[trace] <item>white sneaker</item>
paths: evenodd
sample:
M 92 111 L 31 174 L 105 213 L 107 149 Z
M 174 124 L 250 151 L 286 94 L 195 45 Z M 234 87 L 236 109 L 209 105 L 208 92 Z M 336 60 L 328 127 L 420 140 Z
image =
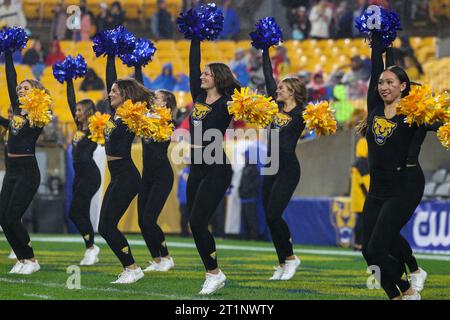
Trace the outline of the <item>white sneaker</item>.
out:
M 19 274 L 24 264 L 22 262 L 18 261 L 17 261 L 13 268 L 10 270 L 9 274 Z
M 162 258 L 161 263 L 162 265 L 159 271 L 164 272 L 166 272 L 175 267 L 174 261 L 172 257 L 169 258 Z
M 155 261 L 150 261 L 150 265 L 145 269 L 144 268 L 144 272 L 148 272 L 161 271 L 161 269 L 163 266 L 163 262 L 162 259 L 159 263 Z
M 274 267 L 274 271 L 275 270 L 271 278 L 268 279 L 270 280 L 281 280 L 281 278 L 283 274 L 284 268 L 278 265 L 277 267 Z
M 117 280 L 110 283 L 117 284 L 130 284 L 136 282 L 145 276 L 141 268 L 138 268 L 134 270 L 126 268 L 119 276 Z
M 426 281 L 427 276 L 427 272 L 425 271 L 421 268 L 419 268 L 419 272 L 418 273 L 410 274 L 411 282 L 411 286 L 415 291 L 420 292 L 423 290 L 425 281 Z
M 19 272 L 17 273 L 20 274 L 29 275 L 36 272 L 40 270 L 40 266 L 37 260 L 34 262 L 30 260 L 24 260 L 23 266 Z
M 13 252 L 15 251 L 11 251 L 10 255 L 9 253 L 8 259 L 15 260 L 17 259 L 17 257 L 15 253 Z
M 294 260 L 286 260 L 283 269 L 283 273 L 280 280 L 289 280 L 295 275 L 296 271 L 296 270 L 301 263 L 300 259 L 299 259 L 296 255 Z
M 201 295 L 207 295 L 215 293 L 217 291 L 225 286 L 226 277 L 220 269 L 218 274 L 216 274 L 206 273 L 206 279 L 202 287 L 202 290 L 198 293 Z
M 402 296 L 402 300 L 421 300 L 421 296 L 420 296 L 419 292 L 418 292 L 414 290 L 414 294 L 412 295 L 404 295 Z
M 99 261 L 98 254 L 99 256 L 100 248 L 94 244 L 93 249 L 87 249 L 83 258 L 80 263 L 80 266 L 89 266 L 93 265 Z

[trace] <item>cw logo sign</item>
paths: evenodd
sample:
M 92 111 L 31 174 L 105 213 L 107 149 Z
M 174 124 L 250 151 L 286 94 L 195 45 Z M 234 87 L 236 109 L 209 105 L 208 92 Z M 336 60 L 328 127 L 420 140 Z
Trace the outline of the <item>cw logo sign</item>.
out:
M 413 238 L 416 244 L 420 247 L 437 247 L 441 246 L 446 247 L 450 246 L 450 212 L 444 210 L 440 212 L 432 211 L 431 212 L 425 211 L 418 212 L 414 220 L 413 227 Z

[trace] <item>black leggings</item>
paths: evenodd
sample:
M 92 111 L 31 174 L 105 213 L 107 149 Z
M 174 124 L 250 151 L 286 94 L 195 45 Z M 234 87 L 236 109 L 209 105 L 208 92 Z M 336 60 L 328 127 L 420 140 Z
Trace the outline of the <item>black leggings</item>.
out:
M 421 166 L 418 164 L 412 167 L 407 167 L 406 170 L 408 185 L 408 194 L 414 208 L 412 214 L 420 203 L 423 196 L 425 185 L 425 178 Z M 411 248 L 408 242 L 401 234 L 391 249 L 391 254 L 406 265 L 411 273 L 417 272 L 419 268 L 417 261 L 414 256 Z M 406 268 L 403 272 L 407 273 Z
M 73 184 L 73 194 L 69 212 L 69 217 L 74 223 L 84 240 L 86 248 L 92 247 L 94 243 L 94 232 L 90 217 L 90 207 L 92 199 L 100 187 L 101 183 L 101 174 L 94 160 L 91 161 L 77 162 L 73 164 L 75 173 L 75 176 Z
M 2 189 L 0 195 L 0 224 L 8 241 L 16 255 L 18 260 L 33 259 L 34 255 L 29 235 L 21 221 L 22 218 L 33 199 L 40 185 L 40 173 L 36 158 L 32 157 L 8 158 L 8 165 L 4 179 Z
M 210 165 L 204 164 L 192 164 L 187 184 L 187 210 L 190 217 L 190 225 L 196 246 L 206 270 L 213 270 L 218 267 L 215 242 L 213 237 L 208 228 L 208 224 L 210 220 L 224 196 L 231 182 L 232 174 L 231 164 L 214 164 Z
M 270 230 L 278 258 L 280 264 L 284 264 L 287 257 L 294 255 L 291 236 L 288 225 L 282 217 L 284 211 L 288 205 L 292 197 L 299 182 L 301 173 L 300 165 L 295 153 L 289 154 L 282 153 L 280 156 L 280 164 L 279 171 L 274 176 L 264 176 L 263 189 L 263 204 L 266 218 L 266 222 Z
M 404 254 L 400 246 L 402 243 L 400 232 L 403 227 L 411 217 L 420 199 L 415 199 L 415 195 L 407 192 L 411 191 L 404 172 L 393 175 L 389 182 L 385 181 L 375 181 L 379 177 L 373 174 L 369 193 L 366 199 L 363 211 L 363 255 L 366 261 L 369 266 L 378 266 L 380 269 L 381 285 L 390 299 L 400 295 L 399 289 L 403 293 L 410 288 L 409 282 L 401 279 L 405 269 L 404 265 L 405 261 L 399 256 Z
M 99 232 L 116 255 L 125 268 L 135 263 L 130 247 L 124 235 L 118 230 L 117 225 L 138 192 L 141 178 L 139 172 L 131 159 L 121 159 L 107 162 L 111 176 L 111 180 L 104 197 L 100 213 Z
M 158 168 L 153 168 L 153 170 L 146 169 L 144 164 L 141 186 L 138 198 L 138 207 L 139 225 L 143 236 L 149 250 L 153 258 L 161 257 L 165 257 L 169 255 L 163 232 L 157 223 L 160 214 L 169 196 L 173 186 L 174 174 L 170 164 L 168 160 L 161 162 Z

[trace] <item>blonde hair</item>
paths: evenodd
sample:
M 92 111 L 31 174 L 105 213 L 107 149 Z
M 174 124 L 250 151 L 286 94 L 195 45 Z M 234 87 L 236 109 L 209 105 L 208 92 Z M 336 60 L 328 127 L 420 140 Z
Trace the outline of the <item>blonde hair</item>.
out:
M 31 87 L 35 89 L 44 90 L 49 96 L 50 94 L 49 90 L 46 89 L 39 81 L 32 79 L 27 79 L 20 82 L 19 86 L 20 86 L 25 82 L 26 82 L 30 83 Z

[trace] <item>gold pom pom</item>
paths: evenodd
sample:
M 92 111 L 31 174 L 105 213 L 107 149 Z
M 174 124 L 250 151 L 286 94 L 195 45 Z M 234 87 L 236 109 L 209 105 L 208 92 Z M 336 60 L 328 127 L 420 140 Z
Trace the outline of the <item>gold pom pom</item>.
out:
M 431 125 L 438 121 L 445 123 L 450 120 L 450 113 L 449 109 L 450 103 L 450 99 L 447 92 L 440 95 L 435 95 L 427 84 L 423 86 L 414 86 L 412 87 L 409 95 L 401 99 L 397 107 L 398 113 L 406 116 L 405 120 L 410 126 L 414 123 L 420 126 L 424 124 Z
M 123 105 L 117 109 L 116 114 L 123 119 L 121 120 L 126 124 L 130 131 L 134 133 L 138 136 L 142 137 L 144 136 L 147 124 L 145 114 L 148 113 L 147 104 L 146 102 L 138 102 L 134 103 L 130 100 L 128 100 L 123 103 Z
M 441 126 L 437 132 L 437 136 L 440 141 L 444 147 L 450 150 L 450 122 L 447 122 L 445 125 Z
M 272 122 L 273 118 L 278 112 L 278 106 L 275 101 L 262 95 L 260 95 L 250 91 L 250 88 L 241 88 L 241 92 L 235 89 L 232 99 L 228 104 L 228 108 L 229 114 L 234 116 L 235 120 L 242 120 L 250 124 L 255 124 L 262 128 L 267 127 Z
M 151 135 L 154 140 L 158 142 L 163 142 L 169 140 L 173 133 L 175 128 L 172 122 L 172 114 L 170 109 L 165 107 L 160 107 L 153 106 L 151 112 L 152 113 L 149 119 L 153 119 L 155 126 Z
M 50 96 L 46 92 L 45 90 L 41 90 L 33 88 L 24 96 L 19 99 L 20 104 L 20 108 L 27 112 L 27 117 L 32 127 L 39 127 L 41 128 L 48 124 L 52 120 L 51 107 L 53 102 Z
M 111 116 L 108 114 L 101 114 L 100 112 L 96 112 L 95 114 L 88 118 L 88 122 L 89 124 L 88 126 L 91 133 L 91 134 L 88 138 L 97 143 L 101 145 L 105 145 L 105 139 L 104 132 L 106 125 L 109 120 Z
M 316 130 L 318 136 L 325 135 L 330 135 L 336 133 L 337 129 L 337 123 L 335 119 L 332 111 L 329 105 L 328 101 L 322 101 L 315 104 L 309 103 L 303 113 L 303 117 L 306 125 L 306 128 L 310 131 Z

